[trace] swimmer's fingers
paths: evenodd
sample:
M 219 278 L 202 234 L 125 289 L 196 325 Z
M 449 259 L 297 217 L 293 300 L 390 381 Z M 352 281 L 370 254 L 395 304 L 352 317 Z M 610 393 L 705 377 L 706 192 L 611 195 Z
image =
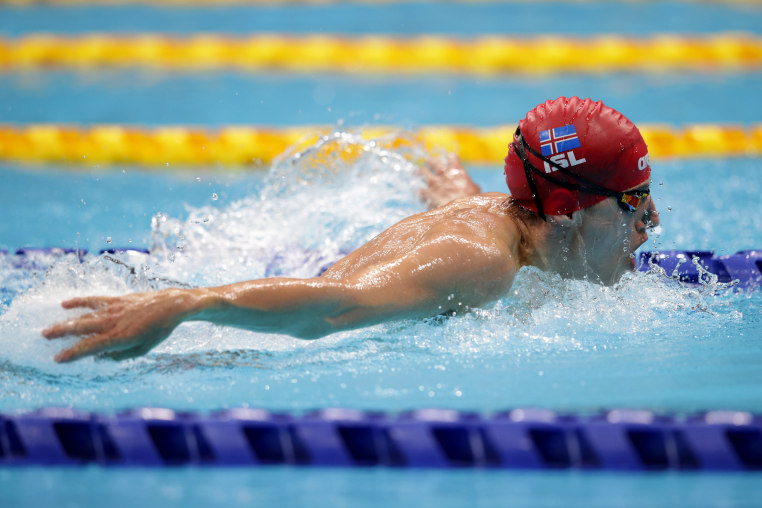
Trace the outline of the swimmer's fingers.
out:
M 429 158 L 426 163 L 428 169 L 434 172 L 442 173 L 458 159 L 457 155 L 451 153 L 447 153 L 449 154 L 441 155 Z
M 445 156 L 433 157 L 427 160 L 425 165 L 419 169 L 425 178 L 435 180 L 444 177 L 452 177 L 457 175 L 461 172 L 465 171 L 459 158 L 456 154 L 451 153 Z
M 116 340 L 112 333 L 106 332 L 107 333 L 97 334 L 83 339 L 73 346 L 57 354 L 54 358 L 56 362 L 63 363 L 71 362 L 79 359 L 83 357 L 109 351 L 113 349 Z
M 108 297 L 93 296 L 89 297 L 79 297 L 70 299 L 61 303 L 62 307 L 66 309 L 81 308 L 89 308 L 95 310 L 97 310 L 107 306 L 119 300 L 119 297 Z
M 102 313 L 91 313 L 72 319 L 54 324 L 42 331 L 42 335 L 48 339 L 60 338 L 69 335 L 83 335 L 102 332 L 106 330 L 110 325 L 110 316 Z
M 418 172 L 424 179 L 426 184 L 429 185 L 435 180 L 437 179 L 436 172 L 433 166 L 434 162 L 430 159 L 422 166 L 418 166 Z
M 103 354 L 116 360 L 120 360 L 134 357 L 145 354 L 168 336 L 172 331 L 171 327 L 158 329 L 146 334 L 132 335 L 129 330 L 116 326 L 110 330 L 84 338 L 73 346 L 57 354 L 54 358 L 56 362 L 63 363 L 71 362 L 87 356 Z
M 446 157 L 434 158 L 427 161 L 426 167 L 421 169 L 426 185 L 419 193 L 424 202 L 431 208 L 444 205 L 453 200 L 481 193 L 480 187 L 473 181 L 468 173 L 463 167 L 457 155 L 451 154 Z

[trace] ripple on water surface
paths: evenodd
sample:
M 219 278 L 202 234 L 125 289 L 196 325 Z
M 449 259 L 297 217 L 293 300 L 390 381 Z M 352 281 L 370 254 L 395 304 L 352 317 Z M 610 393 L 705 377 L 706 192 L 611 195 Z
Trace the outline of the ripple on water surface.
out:
M 3 393 L 0 410 L 29 409 L 45 405 L 61 405 L 104 411 L 145 404 L 203 411 L 245 405 L 281 409 L 308 409 L 327 405 L 396 410 L 428 405 L 488 411 L 523 405 L 588 410 L 609 406 L 631 406 L 671 410 L 693 410 L 719 407 L 755 409 L 761 403 L 759 363 L 762 352 L 753 337 L 760 327 L 760 296 L 737 293 L 714 286 L 684 287 L 660 272 L 628 274 L 612 288 L 581 281 L 570 281 L 533 269 L 522 269 L 509 296 L 483 309 L 465 309 L 453 301 L 457 316 L 416 322 L 402 321 L 336 334 L 318 341 L 306 342 L 284 336 L 259 334 L 200 323 L 186 323 L 146 357 L 120 363 L 95 358 L 58 366 L 51 357 L 72 339 L 47 342 L 40 337 L 40 329 L 71 314 L 58 307 L 61 300 L 75 295 L 116 294 L 175 286 L 219 284 L 274 275 L 302 277 L 313 275 L 398 220 L 423 209 L 417 193 L 421 185 L 415 167 L 425 156 L 423 150 L 403 137 L 366 142 L 356 134 L 334 133 L 284 155 L 272 168 L 260 193 L 227 206 L 192 209 L 184 219 L 158 213 L 152 220 L 151 255 L 136 253 L 84 257 L 82 262 L 74 255 L 38 259 L 36 265 L 16 269 L 8 257 L 0 259 L 0 279 L 3 289 L 0 325 L 0 383 Z

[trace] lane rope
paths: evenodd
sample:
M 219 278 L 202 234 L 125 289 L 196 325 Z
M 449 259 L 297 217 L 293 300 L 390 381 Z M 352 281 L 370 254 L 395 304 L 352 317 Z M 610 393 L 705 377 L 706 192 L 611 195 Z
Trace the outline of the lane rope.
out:
M 594 470 L 673 470 L 742 471 L 762 469 L 762 420 L 759 415 L 740 411 L 711 411 L 689 416 L 660 415 L 644 410 L 612 410 L 589 416 L 565 415 L 542 409 L 518 409 L 486 415 L 443 409 L 422 409 L 399 414 L 340 409 L 325 409 L 300 415 L 270 412 L 262 409 L 235 409 L 207 415 L 180 413 L 164 408 L 139 408 L 114 415 L 87 413 L 65 408 L 45 408 L 30 413 L 0 416 L 0 466 L 99 464 L 105 466 L 263 466 L 285 464 L 305 466 L 380 466 L 426 468 L 573 469 Z
M 309 146 L 334 131 L 335 127 L 317 126 L 277 127 L 229 126 L 216 129 L 182 126 L 166 126 L 151 128 L 115 125 L 93 125 L 89 127 L 53 124 L 0 124 L 0 161 L 15 163 L 85 165 L 136 165 L 167 169 L 189 166 L 266 167 L 289 147 Z M 693 158 L 748 156 L 757 157 L 762 155 L 762 124 L 742 125 L 695 124 L 678 128 L 665 125 L 645 124 L 640 127 L 651 156 Z M 501 164 L 516 126 L 483 127 L 431 125 L 421 127 L 410 137 L 432 151 L 446 151 L 458 153 L 463 161 L 470 164 L 490 165 Z M 367 140 L 388 138 L 391 145 L 406 142 L 403 138 L 394 138 L 401 131 L 392 127 L 363 127 L 358 132 Z
M 701 36 L 657 35 L 646 38 L 633 38 L 613 35 L 582 38 L 543 36 L 520 38 L 489 36 L 465 39 L 431 35 L 405 38 L 381 36 L 346 37 L 316 34 L 293 36 L 274 34 L 260 34 L 247 37 L 235 37 L 216 34 L 199 34 L 186 37 L 177 37 L 155 34 L 124 35 L 90 34 L 73 36 L 33 34 L 15 38 L 0 38 L 0 70 L 6 72 L 42 68 L 144 68 L 176 71 L 226 69 L 249 71 L 271 70 L 306 73 L 322 72 L 428 74 L 435 73 L 481 75 L 572 73 L 591 74 L 622 71 L 637 72 L 681 71 L 742 71 L 762 68 L 762 38 L 751 34 L 721 33 Z
M 738 251 L 734 254 L 718 255 L 711 251 L 693 250 L 644 251 L 639 254 L 637 265 L 638 271 L 647 272 L 655 265 L 661 268 L 666 275 L 688 285 L 717 284 L 743 291 L 755 291 L 762 288 L 762 249 Z M 150 254 L 149 250 L 134 248 L 111 248 L 89 253 L 84 249 L 69 247 L 54 247 L 32 248 L 28 247 L 19 249 L 12 253 L 0 250 L 0 260 L 5 260 L 9 266 L 20 270 L 45 271 L 61 258 L 65 256 L 75 256 L 82 263 L 89 255 L 117 255 L 121 256 L 146 255 Z M 280 272 L 277 266 L 268 265 L 266 270 Z M 332 260 L 326 258 L 324 269 L 332 264 Z

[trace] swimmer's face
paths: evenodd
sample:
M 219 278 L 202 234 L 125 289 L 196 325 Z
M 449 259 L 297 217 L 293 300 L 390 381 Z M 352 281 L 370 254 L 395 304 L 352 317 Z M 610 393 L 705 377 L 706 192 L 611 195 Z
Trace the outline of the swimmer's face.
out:
M 585 209 L 580 230 L 583 244 L 587 276 L 608 285 L 614 284 L 625 273 L 634 269 L 634 252 L 649 239 L 647 231 L 659 225 L 659 218 L 653 201 L 650 195 L 642 200 L 633 212 L 621 210 L 615 198 L 608 198 L 597 204 Z M 627 191 L 648 189 L 648 180 Z

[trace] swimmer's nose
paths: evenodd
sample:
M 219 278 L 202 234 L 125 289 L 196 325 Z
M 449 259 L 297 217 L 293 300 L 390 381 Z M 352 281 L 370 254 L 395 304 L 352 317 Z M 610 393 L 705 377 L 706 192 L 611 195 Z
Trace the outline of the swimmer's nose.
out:
M 656 228 L 660 224 L 659 215 L 654 203 L 649 195 L 645 211 L 641 217 L 636 221 L 635 226 L 636 231 L 640 234 L 645 235 L 645 240 L 647 240 L 647 230 Z

